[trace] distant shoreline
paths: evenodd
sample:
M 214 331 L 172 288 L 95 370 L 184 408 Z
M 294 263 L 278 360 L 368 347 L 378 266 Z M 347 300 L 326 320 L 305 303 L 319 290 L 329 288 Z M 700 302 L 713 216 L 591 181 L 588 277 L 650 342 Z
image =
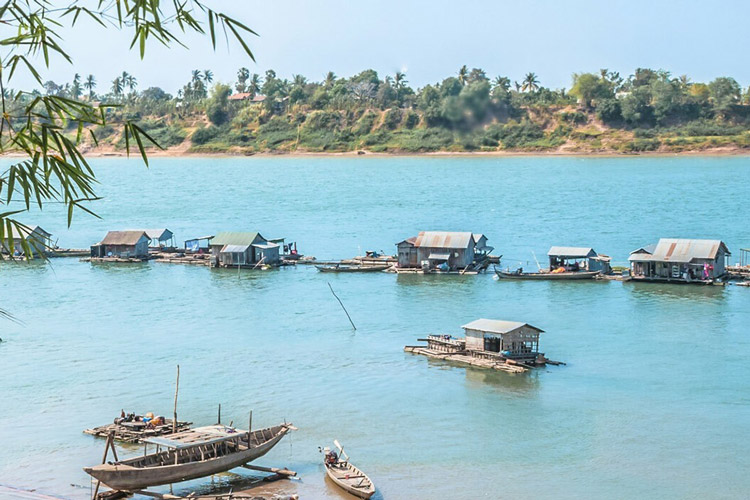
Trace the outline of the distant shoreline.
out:
M 651 151 L 622 153 L 610 151 L 568 151 L 562 150 L 544 151 L 452 151 L 410 152 L 397 151 L 391 152 L 371 152 L 366 150 L 348 151 L 344 152 L 282 151 L 249 153 L 228 151 L 218 152 L 192 152 L 181 148 L 167 151 L 153 150 L 147 151 L 149 158 L 170 158 L 201 157 L 220 158 L 257 157 L 265 158 L 276 157 L 389 157 L 543 157 L 587 157 L 610 158 L 659 157 L 750 157 L 750 149 L 735 147 L 720 147 L 706 149 L 675 152 L 663 151 Z M 88 151 L 83 154 L 88 158 L 127 158 L 127 153 L 116 151 Z M 0 158 L 26 158 L 26 155 L 14 153 L 0 154 Z M 130 157 L 134 159 L 140 160 L 140 154 L 131 152 Z

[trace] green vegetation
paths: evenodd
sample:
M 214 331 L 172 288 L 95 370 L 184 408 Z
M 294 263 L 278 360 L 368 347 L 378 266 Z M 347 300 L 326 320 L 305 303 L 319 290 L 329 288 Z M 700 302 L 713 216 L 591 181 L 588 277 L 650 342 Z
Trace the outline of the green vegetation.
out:
M 550 151 L 630 153 L 699 150 L 719 147 L 746 148 L 750 134 L 750 98 L 732 78 L 720 77 L 708 83 L 693 83 L 685 76 L 675 78 L 665 71 L 639 68 L 628 79 L 609 71 L 573 74 L 570 91 L 545 88 L 534 73 L 527 73 L 519 83 L 501 75 L 491 80 L 482 69 L 462 67 L 455 75 L 418 89 L 411 88 L 403 72 L 382 78 L 372 69 L 343 79 L 330 72 L 318 83 L 299 75 L 283 80 L 271 69 L 261 76 L 241 67 L 231 85 L 214 82 L 212 70 L 193 70 L 175 97 L 156 87 L 139 92 L 137 79 L 125 71 L 116 78 L 107 92 L 97 95 L 97 78 L 93 75 L 64 84 L 48 81 L 36 95 L 51 95 L 91 101 L 98 99 L 121 106 L 109 111 L 110 122 L 132 119 L 162 147 L 181 146 L 191 152 L 225 152 L 243 154 L 258 152 L 337 152 L 367 150 L 375 152 Z M 101 139 L 100 147 L 125 148 L 122 129 L 115 130 L 110 125 L 96 127 Z

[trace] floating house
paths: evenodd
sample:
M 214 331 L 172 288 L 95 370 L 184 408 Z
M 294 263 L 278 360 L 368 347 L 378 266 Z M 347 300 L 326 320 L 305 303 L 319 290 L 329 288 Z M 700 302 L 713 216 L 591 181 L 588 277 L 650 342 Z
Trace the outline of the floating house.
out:
M 222 232 L 213 237 L 210 242 L 211 260 L 211 265 L 215 267 L 237 267 L 247 266 L 254 267 L 258 265 L 277 265 L 279 261 L 279 245 L 271 242 L 257 232 Z
M 43 254 L 51 248 L 51 234 L 42 229 L 40 226 L 26 226 L 16 227 L 15 225 L 11 227 L 9 238 L 6 237 L 1 244 L 2 253 L 10 253 L 11 249 L 6 240 L 11 238 L 12 242 L 12 253 L 17 256 L 24 254 L 24 244 L 28 244 L 29 249 L 34 257 Z
M 572 271 L 597 271 L 603 274 L 607 274 L 611 273 L 611 258 L 605 255 L 599 254 L 592 248 L 588 247 L 572 247 L 552 246 L 548 252 L 549 263 L 550 271 L 562 268 L 567 272 Z
M 399 268 L 420 268 L 426 270 L 438 269 L 444 271 L 465 269 L 485 259 L 493 247 L 487 247 L 487 239 L 484 235 L 468 232 L 422 231 L 416 237 L 412 237 L 397 243 Z
M 152 248 L 162 249 L 163 248 L 175 248 L 175 243 L 174 234 L 169 229 L 163 228 L 165 229 L 149 229 L 143 230 L 150 240 L 149 245 Z
M 215 235 L 209 235 L 190 239 L 184 242 L 184 247 L 187 252 L 199 253 L 202 252 L 208 252 L 210 249 L 210 243 L 214 236 Z
M 542 330 L 527 323 L 501 320 L 478 319 L 462 326 L 465 333 L 464 338 L 456 338 L 450 335 L 429 335 L 426 339 L 418 339 L 427 342 L 427 346 L 406 346 L 405 351 L 442 359 L 448 359 L 472 365 L 497 369 L 512 372 L 522 372 L 537 365 L 561 363 L 546 359 L 543 353 L 539 351 L 539 341 Z
M 717 240 L 681 239 L 661 238 L 657 244 L 642 247 L 630 253 L 631 279 L 644 281 L 709 283 L 726 275 L 726 262 L 730 252 L 724 242 Z
M 134 258 L 138 259 L 147 258 L 150 239 L 144 230 L 129 230 L 125 231 L 110 231 L 101 242 L 91 246 L 91 258 L 118 258 L 127 259 Z

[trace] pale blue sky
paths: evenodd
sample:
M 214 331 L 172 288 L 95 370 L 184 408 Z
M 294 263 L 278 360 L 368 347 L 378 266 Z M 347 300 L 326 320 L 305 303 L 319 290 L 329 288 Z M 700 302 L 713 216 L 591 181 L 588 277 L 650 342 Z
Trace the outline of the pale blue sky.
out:
M 129 37 L 111 30 L 104 33 L 91 24 L 65 31 L 66 45 L 74 59 L 74 66 L 57 61 L 44 76 L 59 81 L 69 81 L 75 72 L 96 75 L 102 92 L 123 69 L 137 76 L 140 88 L 157 85 L 173 93 L 189 79 L 191 69 L 211 69 L 218 81 L 233 82 L 238 68 L 243 65 L 258 74 L 272 67 L 283 78 L 298 72 L 312 79 L 320 80 L 329 69 L 345 77 L 372 66 L 382 75 L 405 69 L 410 85 L 421 86 L 454 74 L 462 64 L 481 67 L 492 77 L 501 74 L 519 81 L 528 70 L 536 73 L 544 86 L 569 88 L 571 73 L 608 68 L 627 76 L 637 67 L 664 68 L 676 75 L 687 74 L 695 81 L 707 81 L 721 75 L 734 76 L 744 87 L 750 83 L 750 32 L 747 28 L 748 4 L 740 1 L 643 0 L 557 0 L 472 0 L 454 1 L 432 0 L 279 0 L 260 2 L 253 0 L 205 0 L 209 4 L 240 19 L 261 35 L 249 39 L 258 63 L 252 63 L 236 44 L 223 44 L 213 52 L 207 39 L 189 38 L 190 51 L 177 47 L 169 51 L 153 45 L 142 62 L 135 51 L 128 51 Z M 19 87 L 31 80 L 20 78 L 10 86 Z M 94 36 L 107 38 L 91 42 Z

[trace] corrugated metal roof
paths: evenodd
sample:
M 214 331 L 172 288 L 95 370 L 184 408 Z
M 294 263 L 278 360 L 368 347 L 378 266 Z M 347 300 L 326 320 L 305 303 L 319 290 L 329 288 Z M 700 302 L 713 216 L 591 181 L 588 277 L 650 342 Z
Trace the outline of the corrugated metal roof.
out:
M 597 255 L 593 248 L 587 247 L 574 247 L 552 246 L 548 252 L 547 256 L 553 256 L 575 258 L 582 258 L 593 257 Z
M 238 245 L 253 245 L 259 237 L 265 241 L 258 232 L 220 232 L 211 240 L 211 246 Z
M 430 253 L 428 257 L 428 259 L 433 260 L 449 260 L 451 254 L 447 253 Z
M 726 254 L 731 254 L 724 243 L 720 240 L 682 239 L 662 238 L 656 246 L 652 254 L 648 256 L 644 253 L 634 253 L 629 260 L 642 260 L 663 261 L 683 263 L 688 263 L 695 259 L 707 259 L 712 260 L 716 258 L 720 249 L 723 249 Z
M 478 319 L 462 326 L 461 328 L 481 331 L 491 333 L 496 333 L 500 334 L 509 333 L 525 326 L 536 330 L 540 332 L 544 331 L 526 323 L 501 320 L 483 319 Z
M 457 232 L 435 231 L 422 231 L 417 237 L 414 246 L 417 247 L 436 248 L 455 249 L 465 249 L 469 247 L 473 237 L 472 232 Z
M 161 229 L 149 229 L 143 230 L 151 240 L 155 239 L 161 241 L 168 240 L 172 238 L 173 234 L 170 230 L 165 228 Z
M 14 239 L 24 239 L 32 233 L 36 231 L 47 237 L 52 235 L 38 226 L 30 226 L 17 228 L 15 225 L 11 226 L 10 237 Z
M 136 245 L 142 237 L 149 238 L 143 230 L 130 230 L 128 231 L 109 231 L 100 244 L 105 245 Z
M 243 253 L 247 251 L 250 247 L 250 245 L 237 245 L 227 244 L 221 249 L 221 253 Z

